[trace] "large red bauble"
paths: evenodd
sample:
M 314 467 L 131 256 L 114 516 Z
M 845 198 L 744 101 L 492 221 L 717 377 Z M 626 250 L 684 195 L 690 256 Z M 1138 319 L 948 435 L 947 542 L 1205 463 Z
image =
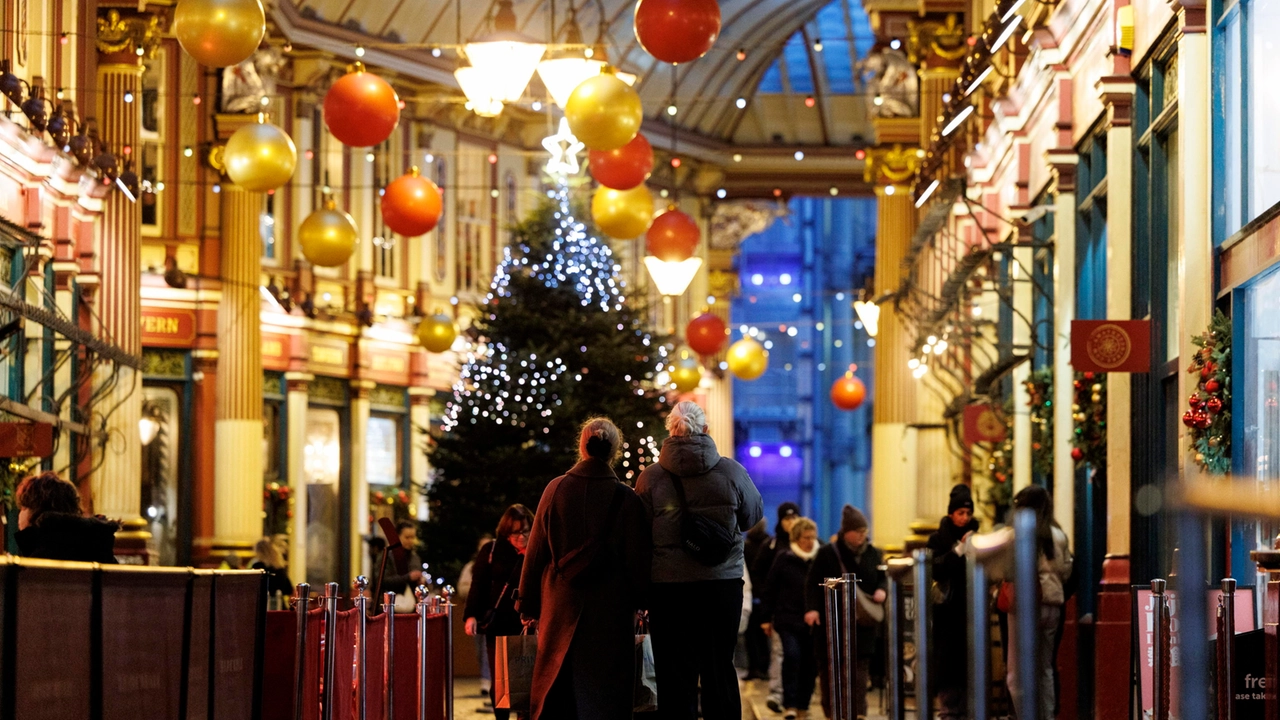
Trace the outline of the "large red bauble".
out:
M 1073 460 L 1078 462 L 1084 458 L 1084 453 L 1082 449 L 1078 448 L 1073 448 L 1070 453 Z
M 1215 379 L 1211 379 L 1204 383 L 1204 389 L 1208 392 L 1212 393 L 1216 393 L 1220 388 L 1220 383 Z
M 721 318 L 711 313 L 704 313 L 690 320 L 686 328 L 686 342 L 695 351 L 701 355 L 707 356 L 714 355 L 722 349 L 728 340 L 729 334 L 727 326 Z
M 420 236 L 434 229 L 442 213 L 442 200 L 439 188 L 429 179 L 421 176 L 416 166 L 410 172 L 387 185 L 380 201 L 380 209 L 385 225 L 396 233 L 408 237 Z
M 323 104 L 324 121 L 330 132 L 345 145 L 355 147 L 372 147 L 386 140 L 398 124 L 400 108 L 399 99 L 393 88 L 384 79 L 366 71 L 358 64 L 353 71 L 346 74 L 332 84 L 325 96 Z
M 615 190 L 629 190 L 643 183 L 651 174 L 654 163 L 653 149 L 643 134 L 638 134 L 626 146 L 610 151 L 591 150 L 589 154 L 589 170 L 594 179 L 602 185 Z
M 674 262 L 681 262 L 694 256 L 700 239 L 700 230 L 692 217 L 670 206 L 668 210 L 655 218 L 646 234 L 646 247 L 648 255 L 657 256 L 661 261 Z
M 850 372 L 837 379 L 831 388 L 830 393 L 831 400 L 836 407 L 842 410 L 851 411 L 859 407 L 865 399 L 866 391 L 864 383 Z
M 634 13 L 634 28 L 637 39 L 645 50 L 658 60 L 669 63 L 682 63 L 694 60 L 704 55 L 716 41 L 721 28 L 721 14 L 717 0 L 638 0 Z

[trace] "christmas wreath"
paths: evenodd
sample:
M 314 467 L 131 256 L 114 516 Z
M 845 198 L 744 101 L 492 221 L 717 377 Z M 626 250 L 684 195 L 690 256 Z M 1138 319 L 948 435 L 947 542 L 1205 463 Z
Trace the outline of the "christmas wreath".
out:
M 265 523 L 264 532 L 269 535 L 288 534 L 290 530 L 290 521 L 293 516 L 292 506 L 293 502 L 291 489 L 288 485 L 273 481 L 266 485 L 263 492 L 264 502 L 264 515 Z
M 1087 465 L 1097 468 L 1104 468 L 1106 463 L 1106 378 L 1104 374 L 1085 372 L 1077 374 L 1073 382 L 1074 394 L 1072 410 L 1074 423 L 1072 457 L 1078 468 Z
M 1049 367 L 1033 372 L 1025 384 L 1029 397 L 1028 404 L 1031 423 L 1032 467 L 1034 473 L 1043 476 L 1050 476 L 1053 472 L 1053 371 Z
M 1192 342 L 1199 349 L 1192 357 L 1187 373 L 1198 376 L 1197 390 L 1188 398 L 1189 409 L 1183 414 L 1182 421 L 1190 430 L 1191 441 L 1190 448 L 1196 462 L 1210 474 L 1224 474 L 1230 471 L 1231 384 L 1230 379 L 1231 351 L 1231 320 L 1220 311 L 1216 311 L 1208 330 L 1193 337 Z

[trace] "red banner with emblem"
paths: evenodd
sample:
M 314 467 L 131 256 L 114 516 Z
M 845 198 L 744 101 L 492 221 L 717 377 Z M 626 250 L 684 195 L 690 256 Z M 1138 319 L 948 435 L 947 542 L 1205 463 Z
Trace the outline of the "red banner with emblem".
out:
M 1150 370 L 1151 323 L 1147 320 L 1074 320 L 1071 326 L 1071 365 L 1076 371 L 1107 373 L 1113 372 L 1134 373 L 1144 373 Z
M 964 426 L 964 437 L 966 444 L 1002 442 L 1008 433 L 1006 424 L 990 404 L 966 405 L 963 416 Z
M 48 457 L 53 455 L 53 425 L 44 423 L 29 423 L 9 422 L 0 424 L 0 457 L 7 458 L 32 457 Z

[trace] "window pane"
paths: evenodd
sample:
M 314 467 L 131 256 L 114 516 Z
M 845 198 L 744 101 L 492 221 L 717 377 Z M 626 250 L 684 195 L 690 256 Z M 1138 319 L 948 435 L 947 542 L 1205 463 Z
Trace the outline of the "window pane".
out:
M 389 485 L 398 485 L 401 479 L 400 466 L 400 422 L 397 418 L 375 417 L 369 419 L 368 424 L 366 448 L 366 472 L 367 480 L 370 484 Z
M 141 512 L 148 521 L 152 537 L 148 549 L 158 554 L 160 565 L 174 565 L 177 560 L 177 534 L 179 493 L 178 476 L 180 461 L 180 425 L 181 405 L 177 394 L 173 389 L 162 387 L 143 387 L 143 418 L 139 426 L 144 443 L 142 449 L 142 473 Z
M 304 450 L 304 468 L 307 483 L 307 582 L 316 587 L 338 579 L 339 551 L 339 485 L 341 470 L 341 427 L 337 410 L 311 407 L 307 413 L 307 438 Z
M 1241 76 L 1241 16 L 1236 12 L 1225 29 L 1225 59 L 1222 77 L 1222 108 L 1224 171 L 1223 185 L 1220 196 L 1225 206 L 1225 235 L 1220 241 L 1235 233 L 1242 225 L 1242 196 L 1241 187 L 1243 160 L 1242 135 L 1242 89 L 1238 80 Z
M 1181 261 L 1181 245 L 1177 240 L 1180 236 L 1181 189 L 1183 185 L 1179 180 L 1180 164 L 1178 150 L 1179 135 L 1176 131 L 1169 134 L 1164 143 L 1166 153 L 1167 231 L 1165 240 L 1166 256 L 1166 284 L 1163 325 L 1165 338 L 1165 362 L 1179 357 L 1181 337 L 1177 331 L 1177 321 L 1180 304 L 1179 293 L 1179 280 Z
M 1280 117 L 1280 94 L 1274 91 L 1274 74 L 1267 69 L 1273 67 L 1280 45 L 1280 3 L 1256 1 L 1250 3 L 1249 34 L 1249 66 L 1253 80 L 1249 100 L 1249 158 L 1251 163 L 1249 177 L 1249 218 L 1255 218 L 1280 200 L 1280 135 L 1275 132 L 1275 118 Z
M 1232 452 L 1240 454 L 1243 466 L 1241 476 L 1266 486 L 1274 486 L 1280 476 L 1280 272 L 1273 271 L 1257 281 L 1249 288 L 1246 301 L 1245 380 L 1245 392 L 1237 397 L 1244 407 L 1243 442 Z M 1261 523 L 1259 541 L 1265 546 L 1275 536 L 1277 529 L 1273 523 Z

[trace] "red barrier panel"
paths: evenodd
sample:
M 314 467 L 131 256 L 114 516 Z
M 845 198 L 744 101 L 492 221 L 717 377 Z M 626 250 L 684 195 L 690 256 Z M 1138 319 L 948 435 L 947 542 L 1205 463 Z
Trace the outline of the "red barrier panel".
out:
M 321 713 L 320 705 L 322 684 L 321 679 L 323 673 L 321 645 L 325 612 L 322 607 L 307 612 L 307 640 L 303 689 L 304 706 L 301 720 L 319 720 Z
M 431 720 L 445 720 L 446 662 L 446 635 L 450 630 L 448 618 L 445 614 L 427 616 L 427 655 L 428 661 L 427 706 L 426 719 Z M 416 673 L 417 665 L 416 658 L 413 666 Z
M 295 662 L 298 622 L 296 613 L 291 611 L 269 611 L 266 615 L 261 712 L 261 720 L 293 720 L 296 666 Z
M 334 654 L 334 686 L 332 695 L 334 710 L 332 714 L 333 720 L 352 720 L 356 717 L 355 672 L 355 651 L 358 611 L 354 608 L 337 613 Z
M 261 646 L 257 641 L 263 632 L 266 598 L 266 576 L 259 571 L 216 571 L 214 577 L 213 657 L 210 717 L 219 720 L 253 720 L 261 693 Z
M 366 717 L 370 720 L 385 720 L 385 690 L 386 686 L 385 669 L 385 645 L 387 622 L 385 612 L 368 620 L 366 634 L 368 666 L 367 673 L 367 706 Z M 396 641 L 401 643 L 401 639 L 397 634 Z
M 210 699 L 209 666 L 211 646 L 211 634 L 214 570 L 196 570 L 191 572 L 191 616 L 189 632 L 190 641 L 188 659 L 187 720 L 204 720 L 210 717 Z
M 93 664 L 92 642 L 94 591 L 94 566 L 87 563 L 68 563 L 22 559 L 22 565 L 10 568 L 16 582 L 16 606 L 4 610 L 16 616 L 10 626 L 15 632 L 15 637 L 5 639 L 15 647 L 13 674 L 13 717 L 25 720 L 80 720 L 90 717 Z
M 185 569 L 142 567 L 104 566 L 101 570 L 101 652 L 104 659 L 102 674 L 102 720 L 170 720 L 180 716 L 186 605 L 190 572 Z

